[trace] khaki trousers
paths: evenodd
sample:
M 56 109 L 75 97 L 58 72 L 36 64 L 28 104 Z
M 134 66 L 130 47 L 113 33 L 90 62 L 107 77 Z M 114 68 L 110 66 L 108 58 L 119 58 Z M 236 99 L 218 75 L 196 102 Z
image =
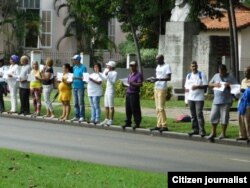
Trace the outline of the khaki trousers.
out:
M 240 115 L 239 118 L 239 136 L 242 138 L 250 138 L 250 107 L 248 107 L 247 106 L 245 115 Z
M 167 93 L 167 89 L 155 89 L 154 92 L 155 103 L 156 107 L 157 119 L 157 127 L 158 127 L 162 128 L 167 126 L 166 123 L 166 121 L 167 117 L 166 119 L 165 105 Z

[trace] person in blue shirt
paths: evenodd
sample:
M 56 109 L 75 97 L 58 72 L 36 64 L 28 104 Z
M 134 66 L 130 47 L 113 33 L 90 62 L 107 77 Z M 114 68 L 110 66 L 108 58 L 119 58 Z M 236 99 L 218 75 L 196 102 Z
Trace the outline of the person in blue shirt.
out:
M 72 85 L 74 100 L 74 107 L 75 117 L 70 121 L 77 121 L 81 122 L 84 121 L 85 117 L 85 112 L 84 93 L 84 88 L 83 73 L 87 73 L 87 69 L 85 65 L 80 63 L 81 59 L 81 56 L 77 54 L 72 57 L 73 63 L 73 81 Z

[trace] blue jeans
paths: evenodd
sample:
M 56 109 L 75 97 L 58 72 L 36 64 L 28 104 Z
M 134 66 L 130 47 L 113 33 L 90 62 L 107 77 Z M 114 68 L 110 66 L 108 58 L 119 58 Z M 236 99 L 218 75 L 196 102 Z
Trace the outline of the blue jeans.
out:
M 84 89 L 78 89 L 74 88 L 73 90 L 74 100 L 75 116 L 77 118 L 85 118 L 85 109 L 84 94 Z
M 99 122 L 100 118 L 101 111 L 100 106 L 100 100 L 101 96 L 89 96 L 89 100 L 91 108 L 91 121 L 98 122 Z

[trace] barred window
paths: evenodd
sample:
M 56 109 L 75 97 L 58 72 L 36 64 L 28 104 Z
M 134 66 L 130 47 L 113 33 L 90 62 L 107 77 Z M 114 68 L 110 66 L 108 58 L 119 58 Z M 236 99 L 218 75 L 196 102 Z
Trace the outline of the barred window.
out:
M 51 47 L 52 39 L 52 14 L 51 10 L 43 10 L 42 13 L 42 28 L 41 43 L 42 47 Z

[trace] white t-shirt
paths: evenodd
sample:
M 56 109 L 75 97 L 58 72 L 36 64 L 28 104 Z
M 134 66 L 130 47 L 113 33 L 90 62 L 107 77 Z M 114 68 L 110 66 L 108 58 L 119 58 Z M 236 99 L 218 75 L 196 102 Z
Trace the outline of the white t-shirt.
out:
M 204 89 L 197 89 L 193 90 L 191 89 L 193 85 L 208 85 L 208 83 L 206 75 L 202 72 L 197 72 L 195 75 L 192 71 L 192 73 L 189 73 L 186 77 L 185 85 L 185 89 L 187 89 L 189 90 L 187 98 L 188 100 L 197 101 L 203 101 L 204 99 Z M 200 77 L 201 75 L 201 79 Z
M 156 78 L 158 79 L 162 79 L 167 78 L 165 77 L 169 74 L 172 74 L 171 68 L 169 64 L 165 64 L 161 65 L 157 65 L 156 70 Z M 166 89 L 167 87 L 167 81 L 156 81 L 155 84 L 155 89 Z
M 97 84 L 94 82 L 90 80 L 88 82 L 87 90 L 88 96 L 102 96 L 102 84 Z M 91 73 L 89 77 L 97 81 L 102 81 L 101 74 L 102 73 L 97 74 L 99 73 Z
M 115 90 L 114 85 L 117 79 L 117 72 L 113 70 L 113 71 L 108 72 L 107 76 L 106 74 L 105 74 L 107 70 L 106 69 L 102 75 L 102 79 L 105 80 L 107 80 L 106 91 L 105 89 L 105 94 L 114 94 L 115 92 Z
M 16 84 L 17 82 L 17 80 L 19 76 L 19 68 L 17 64 L 11 64 L 9 67 L 8 71 L 7 72 L 8 75 L 12 75 L 12 77 L 8 77 L 7 79 L 7 83 L 10 85 Z

